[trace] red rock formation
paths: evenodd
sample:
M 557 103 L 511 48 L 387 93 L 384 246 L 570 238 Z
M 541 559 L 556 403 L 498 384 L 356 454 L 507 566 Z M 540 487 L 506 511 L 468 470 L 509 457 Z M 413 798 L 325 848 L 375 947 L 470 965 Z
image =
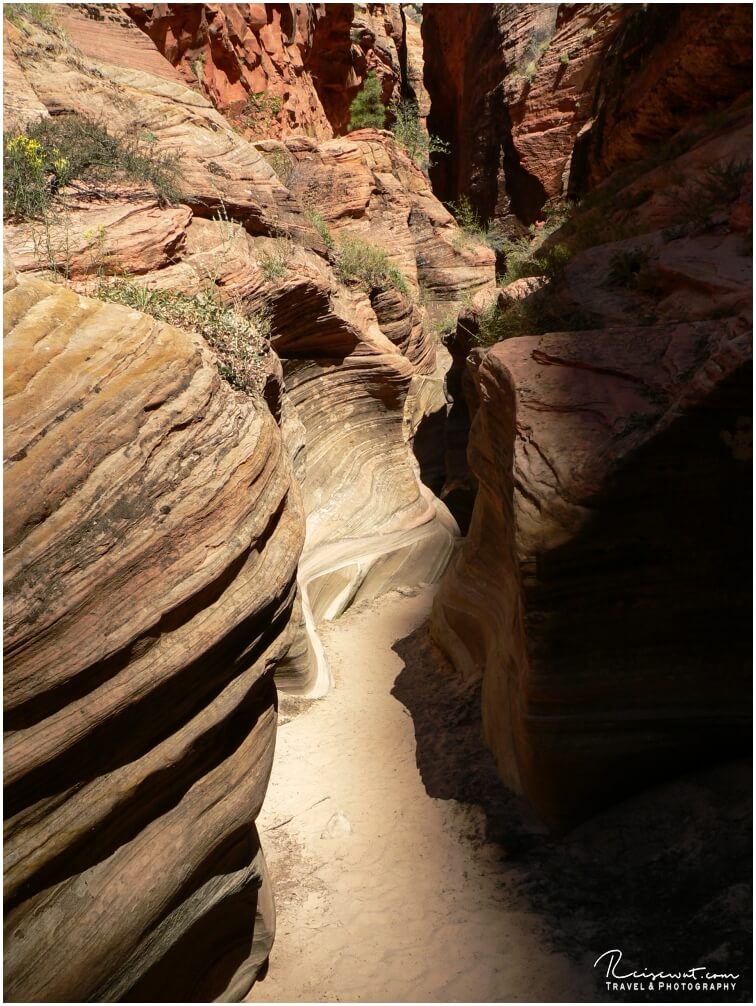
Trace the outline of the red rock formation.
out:
M 287 135 L 292 132 L 302 131 L 318 137 L 331 136 L 332 132 L 307 61 L 315 45 L 314 37 L 329 5 L 201 4 L 127 4 L 125 10 L 138 26 L 150 37 L 167 60 L 178 69 L 185 81 L 198 87 L 210 97 L 216 107 L 235 119 L 240 128 L 254 135 Z M 345 34 L 332 40 L 349 53 L 348 23 Z
M 572 258 L 549 275 L 519 279 L 497 293 L 500 309 L 519 321 L 492 347 L 469 350 L 485 321 L 486 297 L 476 297 L 461 321 L 455 348 L 457 389 L 474 415 L 467 457 L 479 484 L 468 540 L 443 580 L 433 615 L 433 633 L 466 678 L 481 681 L 485 734 L 506 783 L 532 801 L 544 819 L 561 828 L 654 779 L 742 751 L 749 728 L 742 713 L 749 693 L 749 575 L 741 545 L 750 510 L 751 279 L 750 227 L 752 123 L 750 106 L 738 104 L 694 121 L 660 153 L 607 178 L 548 241 Z M 693 112 L 678 107 L 676 115 L 689 122 Z
M 435 191 L 445 201 L 467 195 L 484 219 L 515 217 L 528 225 L 538 218 L 545 199 L 580 191 L 616 167 L 641 155 L 653 143 L 668 138 L 703 110 L 729 102 L 750 88 L 751 24 L 748 10 L 736 5 L 706 5 L 695 8 L 673 5 L 638 9 L 616 4 L 470 5 L 424 4 L 422 29 L 426 52 L 426 82 L 432 102 L 428 129 L 451 143 L 451 152 L 432 169 Z M 722 31 L 711 30 L 720 9 Z
M 369 71 L 375 72 L 381 81 L 387 106 L 399 91 L 402 23 L 398 4 L 127 4 L 123 8 L 187 82 L 198 87 L 247 135 L 273 137 L 303 134 L 322 139 L 344 131 L 348 124 L 350 103 Z M 94 5 L 71 5 L 89 9 Z
M 560 827 L 652 779 L 717 755 L 725 757 L 747 743 L 748 643 L 747 565 L 741 545 L 748 512 L 748 465 L 729 447 L 749 406 L 750 352 L 747 323 L 740 320 L 524 337 L 499 344 L 483 356 L 477 375 L 482 403 L 473 425 L 469 459 L 480 485 L 469 535 L 459 559 L 444 579 L 434 613 L 433 633 L 465 675 L 481 678 L 485 734 L 506 784 L 528 796 L 544 819 Z
M 65 189 L 65 211 L 48 225 L 16 223 L 6 229 L 24 275 L 6 296 L 6 752 L 6 987 L 17 1000 L 241 999 L 265 962 L 273 938 L 274 904 L 254 822 L 265 792 L 275 736 L 274 668 L 288 687 L 317 694 L 329 685 L 313 626 L 319 618 L 335 616 L 355 598 L 441 575 L 457 533 L 453 520 L 422 484 L 407 443 L 427 410 L 444 404 L 433 339 L 418 298 L 455 303 L 469 291 L 493 286 L 493 253 L 463 236 L 420 172 L 386 132 L 371 131 L 319 145 L 304 138 L 254 147 L 243 138 L 118 9 L 68 6 L 57 15 L 65 37 L 33 25 L 6 26 L 24 87 L 11 109 L 20 126 L 43 110 L 92 116 L 117 131 L 146 133 L 157 150 L 181 150 L 182 198 L 177 206 L 161 206 L 146 186 L 104 183 L 95 194 Z M 265 308 L 287 373 L 267 362 L 267 405 L 229 389 L 202 339 L 32 275 L 52 266 L 84 291 L 127 271 L 133 282 L 192 294 L 211 285 L 250 314 Z M 358 233 L 383 249 L 407 283 L 370 285 L 336 275 L 337 241 Z M 293 467 L 304 484 L 310 527 L 307 553 L 294 583 L 305 524 Z M 286 185 L 265 157 L 278 152 L 291 159 Z
M 741 95 L 749 95 L 752 86 L 753 20 L 747 7 L 735 4 L 649 6 L 632 12 L 606 53 L 598 86 L 593 126 L 585 140 L 590 180 L 595 182 L 617 168 L 644 155 L 649 146 L 671 137 L 698 115 L 714 116 Z

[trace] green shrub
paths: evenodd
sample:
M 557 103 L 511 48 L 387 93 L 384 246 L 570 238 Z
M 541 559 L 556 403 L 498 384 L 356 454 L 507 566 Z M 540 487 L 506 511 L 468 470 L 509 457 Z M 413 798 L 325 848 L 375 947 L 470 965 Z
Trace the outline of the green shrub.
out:
M 307 218 L 313 226 L 323 241 L 327 250 L 331 251 L 335 248 L 335 243 L 325 219 L 313 208 L 309 207 L 304 211 Z
M 356 283 L 369 293 L 374 290 L 382 290 L 392 286 L 405 296 L 410 293 L 405 277 L 398 268 L 391 263 L 387 254 L 384 250 L 364 240 L 354 237 L 345 237 L 338 245 L 336 264 L 336 274 L 343 283 Z
M 296 163 L 292 156 L 282 150 L 275 150 L 273 151 L 261 151 L 263 157 L 269 164 L 283 184 L 288 187 L 291 181 L 296 167 Z
M 259 133 L 267 131 L 280 114 L 283 108 L 283 102 L 279 96 L 265 92 L 249 92 L 239 115 L 240 122 L 243 127 Z
M 560 54 L 559 60 L 560 64 L 565 65 L 569 64 L 570 58 L 569 54 L 565 52 L 565 53 Z
M 375 73 L 371 71 L 367 75 L 361 89 L 356 95 L 351 104 L 350 111 L 349 131 L 364 128 L 384 128 L 386 111 L 382 99 L 381 83 Z
M 198 83 L 203 85 L 204 81 L 205 57 L 204 53 L 200 53 L 195 57 L 190 59 L 189 62 L 190 67 Z
M 506 271 L 498 280 L 498 286 L 505 286 L 522 277 L 543 276 L 555 280 L 561 277 L 565 267 L 572 258 L 572 251 L 566 244 L 558 243 L 540 252 L 540 243 L 534 244 L 524 238 L 502 239 L 499 250 L 505 255 Z
M 23 22 L 29 22 L 59 34 L 59 31 L 56 18 L 50 4 L 38 3 L 4 3 L 3 8 L 3 16 L 11 23 L 19 27 L 23 27 Z
M 711 166 L 694 185 L 678 194 L 676 199 L 681 211 L 692 224 L 699 226 L 707 221 L 713 212 L 727 210 L 739 197 L 746 174 L 752 170 L 752 162 L 746 159 L 742 160 L 734 159 Z
M 135 136 L 110 134 L 104 126 L 79 115 L 66 115 L 40 119 L 23 134 L 4 133 L 4 180 L 5 216 L 20 219 L 39 216 L 62 187 L 76 180 L 93 184 L 123 177 L 150 185 L 162 204 L 179 200 L 179 154 L 158 153 L 153 145 Z
M 505 248 L 507 241 L 501 234 L 496 227 L 484 224 L 467 196 L 462 196 L 457 200 L 446 204 L 456 220 L 458 225 L 465 236 L 486 244 L 493 249 L 500 252 Z M 455 244 L 455 251 L 459 249 Z
M 620 288 L 632 288 L 637 286 L 640 277 L 647 269 L 650 254 L 646 248 L 637 247 L 619 251 L 610 257 L 606 282 L 608 286 Z
M 261 251 L 257 256 L 258 263 L 265 277 L 268 282 L 285 277 L 289 271 L 289 262 L 293 253 L 294 247 L 292 242 L 285 238 L 277 238 L 273 248 Z
M 218 368 L 221 375 L 235 388 L 249 394 L 260 393 L 265 377 L 262 361 L 266 354 L 270 335 L 270 319 L 263 311 L 249 317 L 236 307 L 222 304 L 214 287 L 191 295 L 180 292 L 148 288 L 128 279 L 122 279 L 109 283 L 101 282 L 96 294 L 99 299 L 125 305 L 173 326 L 201 334 L 213 348 L 218 358 Z
M 435 155 L 444 154 L 450 152 L 450 145 L 436 136 L 430 135 L 423 127 L 420 122 L 418 104 L 414 101 L 403 101 L 396 108 L 396 120 L 391 130 L 396 140 L 405 150 L 412 159 L 422 168 L 427 168 Z
M 456 330 L 459 311 L 455 308 L 450 308 L 446 313 L 430 325 L 430 332 L 440 339 L 447 335 L 451 334 Z
M 548 291 L 540 291 L 526 298 L 510 301 L 501 307 L 495 299 L 478 318 L 478 331 L 474 335 L 476 343 L 487 348 L 505 339 L 551 332 L 586 330 L 593 326 L 592 317 L 577 309 L 566 309 L 549 295 Z

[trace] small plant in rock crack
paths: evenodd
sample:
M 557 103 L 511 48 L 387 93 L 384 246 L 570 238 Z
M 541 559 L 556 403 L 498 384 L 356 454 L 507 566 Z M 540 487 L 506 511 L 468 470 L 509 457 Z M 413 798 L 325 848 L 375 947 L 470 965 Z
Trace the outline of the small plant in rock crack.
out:
M 548 290 L 543 290 L 524 298 L 501 303 L 494 299 L 478 317 L 478 332 L 473 334 L 478 345 L 489 347 L 500 341 L 521 336 L 536 335 L 551 332 L 578 331 L 591 329 L 594 325 L 593 317 L 578 309 L 567 309 L 549 295 Z
M 286 238 L 276 238 L 273 245 L 266 248 L 257 254 L 257 261 L 267 281 L 271 281 L 282 278 L 288 274 L 290 261 L 294 252 L 294 243 Z
M 240 305 L 222 303 L 215 287 L 209 287 L 192 294 L 147 287 L 131 279 L 118 279 L 108 282 L 101 280 L 95 295 L 100 299 L 130 307 L 168 324 L 202 335 L 217 354 L 219 374 L 233 387 L 248 394 L 260 394 L 266 377 L 263 362 L 268 351 L 271 328 L 269 313 L 261 311 L 246 315 Z
M 4 3 L 3 8 L 3 15 L 11 24 L 24 29 L 24 23 L 31 23 L 56 33 L 60 33 L 55 15 L 50 4 L 38 3 Z
M 270 151 L 261 151 L 263 157 L 268 163 L 274 171 L 284 186 L 288 187 L 293 177 L 296 167 L 296 162 L 290 154 L 281 149 Z
M 283 101 L 279 96 L 266 92 L 249 92 L 239 115 L 239 122 L 243 127 L 258 133 L 264 132 L 270 128 L 280 115 L 283 109 Z
M 642 276 L 648 272 L 649 250 L 643 247 L 635 247 L 630 249 L 619 251 L 612 255 L 610 259 L 606 282 L 607 286 L 618 288 L 637 288 Z
M 346 237 L 339 242 L 336 257 L 336 274 L 343 283 L 356 283 L 369 293 L 374 290 L 383 290 L 392 286 L 404 296 L 409 296 L 409 289 L 406 279 L 400 270 L 392 264 L 386 252 L 381 248 L 362 239 L 354 237 Z
M 317 212 L 312 206 L 308 206 L 305 210 L 305 215 L 320 236 L 328 252 L 332 251 L 335 247 L 335 242 L 327 223 L 320 213 Z
M 479 241 L 498 251 L 502 249 L 505 239 L 495 225 L 485 224 L 467 196 L 463 195 L 458 200 L 447 202 L 447 207 L 455 218 L 464 237 Z M 454 249 L 460 251 L 459 246 Z
M 450 145 L 436 136 L 429 134 L 421 124 L 417 102 L 409 100 L 401 102 L 396 109 L 396 120 L 391 130 L 396 140 L 405 150 L 412 160 L 423 169 L 427 169 L 431 164 L 435 156 L 449 153 Z
M 681 211 L 694 225 L 701 226 L 705 224 L 714 212 L 728 210 L 740 195 L 746 175 L 752 170 L 752 161 L 748 159 L 732 159 L 711 166 L 697 182 L 677 195 L 677 202 Z

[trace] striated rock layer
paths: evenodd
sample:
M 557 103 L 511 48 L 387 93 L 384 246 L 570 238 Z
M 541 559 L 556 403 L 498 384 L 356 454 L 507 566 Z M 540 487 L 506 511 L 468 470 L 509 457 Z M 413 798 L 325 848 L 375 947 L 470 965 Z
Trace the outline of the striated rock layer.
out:
M 751 88 L 752 29 L 749 10 L 739 5 L 669 5 L 638 8 L 617 4 L 437 4 L 423 4 L 422 34 L 425 46 L 425 83 L 431 99 L 428 129 L 450 143 L 452 152 L 432 169 L 435 192 L 445 201 L 467 196 L 484 220 L 496 219 L 513 228 L 536 221 L 546 200 L 580 192 L 616 168 L 646 154 L 649 145 L 668 139 L 699 113 L 725 105 Z M 716 20 L 722 30 L 710 30 Z
M 223 4 L 125 4 L 124 11 L 150 38 L 187 83 L 198 88 L 245 133 L 254 136 L 283 137 L 297 133 L 324 140 L 344 131 L 349 121 L 349 105 L 369 72 L 374 72 L 381 83 L 384 101 L 387 105 L 399 94 L 401 76 L 400 55 L 404 27 L 397 4 Z M 93 5 L 73 5 L 88 11 Z
M 557 275 L 521 278 L 496 292 L 497 309 L 520 323 L 503 342 L 473 349 L 491 294 L 484 291 L 470 303 L 453 340 L 455 391 L 473 420 L 467 456 L 478 487 L 468 538 L 444 578 L 434 609 L 432 633 L 467 679 L 482 680 L 483 729 L 505 782 L 530 799 L 545 820 L 561 828 L 655 779 L 743 752 L 750 730 L 750 571 L 743 545 L 751 508 L 752 254 L 750 244 L 752 180 L 747 159 L 752 147 L 751 109 L 736 105 L 724 119 L 677 137 L 677 157 L 640 163 L 631 175 L 612 177 L 550 237 L 551 242 L 585 241 L 582 251 L 563 243 L 569 258 Z
M 5 294 L 5 989 L 15 1001 L 234 1000 L 245 994 L 269 954 L 274 928 L 273 902 L 254 821 L 265 795 L 277 724 L 273 670 L 291 642 L 290 616 L 303 524 L 299 493 L 277 428 L 265 405 L 234 392 L 222 381 L 205 342 L 125 308 L 90 300 L 59 286 L 32 278 Z
M 494 257 L 490 249 L 462 235 L 448 211 L 435 199 L 423 174 L 385 131 L 366 130 L 320 144 L 304 137 L 249 143 L 163 59 L 159 75 L 153 67 L 161 59 L 145 35 L 121 14 L 98 19 L 75 7 L 59 15 L 72 45 L 31 36 L 39 54 L 23 71 L 45 108 L 104 117 L 118 130 L 148 129 L 158 150 L 181 148 L 183 198 L 177 207 L 161 207 L 150 193 L 131 186 L 105 187 L 97 202 L 66 192 L 68 210 L 60 235 L 53 221 L 46 262 L 40 261 L 34 229 L 21 223 L 8 227 L 8 243 L 21 270 L 35 272 L 52 263 L 85 290 L 124 272 L 143 285 L 193 293 L 209 283 L 250 316 L 265 318 L 284 372 L 269 358 L 266 396 L 294 459 L 308 514 L 308 551 L 300 570 L 299 611 L 308 630 L 279 672 L 282 685 L 310 692 L 328 687 L 328 670 L 314 658 L 316 620 L 335 616 L 356 597 L 371 596 L 397 584 L 436 579 L 448 559 L 457 527 L 423 484 L 410 448 L 428 417 L 446 413 L 442 367 L 423 303 L 453 308 L 468 294 L 494 286 Z M 357 237 L 383 253 L 401 276 L 400 283 L 373 283 L 338 272 L 341 243 Z M 439 463 L 443 446 L 441 437 L 435 452 L 426 448 L 425 468 Z M 375 27 L 378 11 L 364 13 Z M 297 654 L 306 660 L 296 673 Z

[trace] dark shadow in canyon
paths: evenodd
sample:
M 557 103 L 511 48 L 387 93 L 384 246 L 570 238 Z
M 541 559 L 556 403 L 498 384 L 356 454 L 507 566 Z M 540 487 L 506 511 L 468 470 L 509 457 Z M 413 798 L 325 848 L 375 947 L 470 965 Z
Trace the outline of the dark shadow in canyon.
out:
M 706 964 L 711 971 L 740 973 L 736 992 L 706 993 L 709 1001 L 751 1001 L 751 767 L 748 761 L 731 762 L 654 787 L 600 813 L 558 838 L 537 823 L 525 802 L 502 785 L 482 736 L 479 685 L 465 686 L 423 626 L 393 647 L 405 664 L 391 692 L 409 710 L 414 722 L 419 770 L 428 795 L 480 807 L 485 815 L 485 837 L 475 833 L 461 836 L 476 847 L 487 841 L 498 847 L 500 866 L 492 881 L 508 892 L 512 911 L 535 912 L 543 918 L 554 950 L 566 954 L 591 973 L 595 959 L 607 949 L 622 948 L 624 969 L 677 970 Z M 690 1001 L 691 992 L 664 993 L 665 1001 Z M 596 971 L 596 998 L 608 998 L 600 974 Z M 639 1001 L 658 1001 L 657 993 L 634 993 Z
M 538 577 L 530 583 L 526 598 L 533 660 L 553 668 L 557 705 L 566 680 L 607 706 L 608 723 L 621 723 L 610 711 L 625 700 L 648 739 L 648 749 L 623 762 L 607 743 L 606 756 L 580 765 L 544 761 L 545 787 L 585 788 L 585 821 L 562 836 L 547 834 L 522 800 L 503 787 L 482 737 L 480 682 L 465 684 L 423 628 L 393 646 L 405 664 L 391 692 L 413 715 L 419 771 L 429 796 L 481 807 L 486 817 L 486 840 L 500 849 L 501 883 L 511 892 L 513 908 L 536 912 L 546 919 L 554 946 L 590 969 L 603 951 L 621 947 L 629 970 L 676 971 L 704 965 L 711 971 L 740 973 L 736 992 L 707 992 L 708 1001 L 751 1001 L 751 769 L 749 751 L 748 669 L 750 646 L 750 466 L 730 451 L 740 420 L 749 413 L 751 369 L 744 366 L 703 401 L 633 453 L 607 481 L 591 518 L 574 539 L 538 558 Z M 625 801 L 612 805 L 614 782 L 620 778 Z M 689 1001 L 691 992 L 671 991 L 666 1001 Z M 740 720 L 737 695 L 745 696 Z

